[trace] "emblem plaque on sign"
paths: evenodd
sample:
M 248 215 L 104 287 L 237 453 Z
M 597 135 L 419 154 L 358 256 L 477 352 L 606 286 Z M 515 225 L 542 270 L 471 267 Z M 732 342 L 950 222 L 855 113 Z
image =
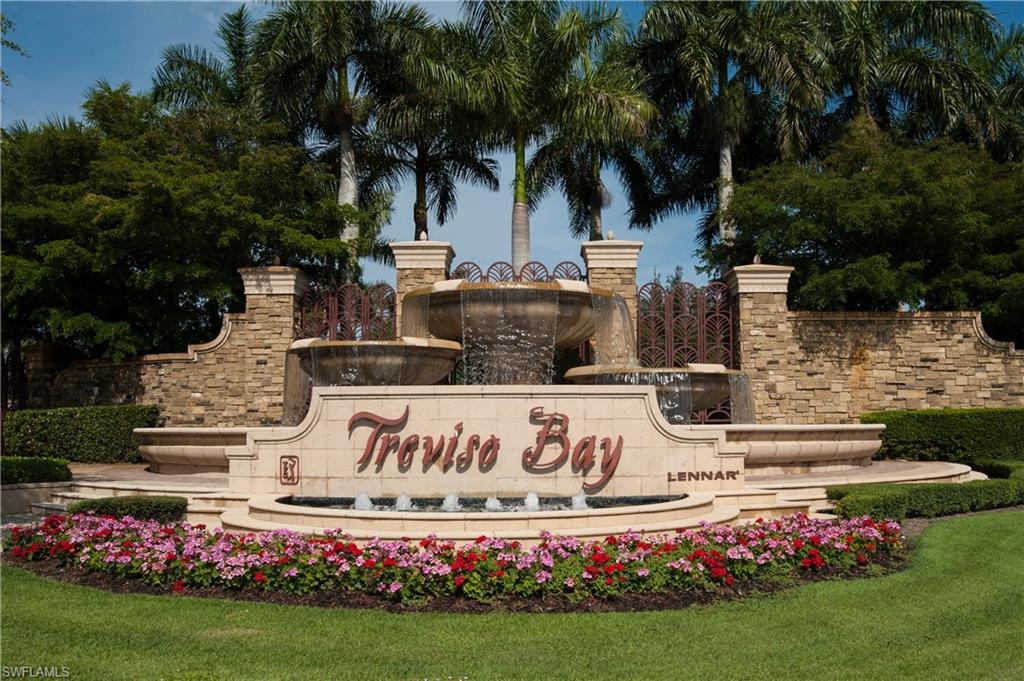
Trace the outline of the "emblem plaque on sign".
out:
M 299 460 L 298 456 L 290 455 L 280 457 L 279 468 L 279 479 L 281 484 L 288 485 L 296 485 L 299 481 Z

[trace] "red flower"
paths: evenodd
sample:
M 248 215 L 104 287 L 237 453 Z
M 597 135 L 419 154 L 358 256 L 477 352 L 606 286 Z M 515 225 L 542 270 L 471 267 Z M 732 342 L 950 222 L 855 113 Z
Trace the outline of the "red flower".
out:
M 264 583 L 267 579 L 262 571 L 257 571 L 254 575 L 254 580 L 258 583 Z
M 612 535 L 607 537 L 605 541 L 606 545 L 614 546 L 618 544 L 618 539 L 616 536 Z
M 397 564 L 397 561 L 392 558 L 388 557 L 382 561 L 383 566 L 388 567 L 389 567 L 393 566 Z
M 504 576 L 506 572 L 502 569 L 498 569 L 493 573 L 493 577 L 495 578 L 499 578 Z
M 606 577 L 605 580 L 605 584 L 607 585 L 611 585 L 614 583 L 614 579 L 611 577 Z
M 167 552 L 164 556 L 164 560 L 166 561 L 170 561 L 174 560 L 177 556 L 177 554 L 173 552 Z
M 794 541 L 793 545 L 795 549 L 800 549 L 804 546 L 804 542 L 800 539 L 799 538 Z
M 732 586 L 734 579 L 732 575 L 727 574 L 724 581 L 727 586 Z
M 173 592 L 183 592 L 185 589 L 185 583 L 181 580 L 176 580 L 173 585 Z
M 455 586 L 457 587 L 461 587 L 464 583 L 466 579 L 465 576 L 461 575 L 457 575 L 454 579 Z
M 371 568 L 375 566 L 376 562 L 374 559 L 365 559 L 363 565 L 364 568 Z
M 475 543 L 479 545 L 486 541 L 486 537 L 485 535 L 481 535 L 476 538 Z
M 863 565 L 867 563 L 868 559 L 866 555 L 861 553 L 857 553 L 856 560 L 858 564 Z

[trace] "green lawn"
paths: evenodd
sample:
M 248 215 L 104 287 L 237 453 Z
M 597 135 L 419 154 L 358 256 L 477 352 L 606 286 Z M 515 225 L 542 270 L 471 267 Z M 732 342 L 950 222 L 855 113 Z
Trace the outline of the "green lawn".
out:
M 378 612 L 329 610 L 183 598 L 114 595 L 90 589 L 53 583 L 15 568 L 2 569 L 2 665 L 68 665 L 74 678 L 89 679 L 547 679 L 894 679 L 1024 679 L 1024 510 L 951 519 L 934 525 L 921 538 L 912 568 L 883 578 L 808 585 L 771 597 L 672 612 L 584 615 L 395 615 Z

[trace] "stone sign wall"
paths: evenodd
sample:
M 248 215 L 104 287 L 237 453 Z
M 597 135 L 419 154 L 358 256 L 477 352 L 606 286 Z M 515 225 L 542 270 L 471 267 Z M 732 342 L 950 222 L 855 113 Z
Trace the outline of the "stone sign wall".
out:
M 312 497 L 396 496 L 441 497 L 453 491 L 464 497 L 535 494 L 566 497 L 585 491 L 588 495 L 619 496 L 679 494 L 688 491 L 742 489 L 745 448 L 726 442 L 725 430 L 670 426 L 659 411 L 653 388 L 633 386 L 428 386 L 418 387 L 317 388 L 308 415 L 298 426 L 250 430 L 246 447 L 228 447 L 232 490 Z

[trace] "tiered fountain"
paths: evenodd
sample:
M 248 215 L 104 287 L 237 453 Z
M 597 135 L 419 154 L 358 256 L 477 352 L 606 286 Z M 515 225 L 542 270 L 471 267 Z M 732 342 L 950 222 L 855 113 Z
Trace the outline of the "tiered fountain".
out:
M 630 529 L 649 532 L 817 509 L 822 505 L 821 485 L 835 481 L 918 479 L 916 470 L 889 478 L 869 465 L 879 446 L 880 425 L 756 425 L 747 376 L 716 364 L 645 368 L 637 363 L 628 306 L 615 292 L 582 281 L 578 268 L 560 266 L 552 276 L 538 276 L 533 265 L 532 280 L 495 280 L 472 268 L 456 269 L 456 278 L 402 291 L 400 328 L 395 340 L 302 338 L 292 345 L 288 391 L 285 426 L 233 430 L 231 444 L 209 445 L 202 429 L 143 430 L 143 454 L 155 461 L 165 455 L 187 465 L 194 452 L 196 469 L 229 470 L 229 492 L 192 496 L 191 517 L 235 529 L 343 529 L 358 539 L 437 535 L 456 540 L 490 534 L 535 542 L 541 529 L 593 538 Z M 594 362 L 556 375 L 556 353 L 585 343 Z M 729 400 L 733 423 L 699 425 L 691 415 Z M 952 480 L 966 473 L 959 469 L 941 473 Z M 459 383 L 448 378 L 459 362 Z

